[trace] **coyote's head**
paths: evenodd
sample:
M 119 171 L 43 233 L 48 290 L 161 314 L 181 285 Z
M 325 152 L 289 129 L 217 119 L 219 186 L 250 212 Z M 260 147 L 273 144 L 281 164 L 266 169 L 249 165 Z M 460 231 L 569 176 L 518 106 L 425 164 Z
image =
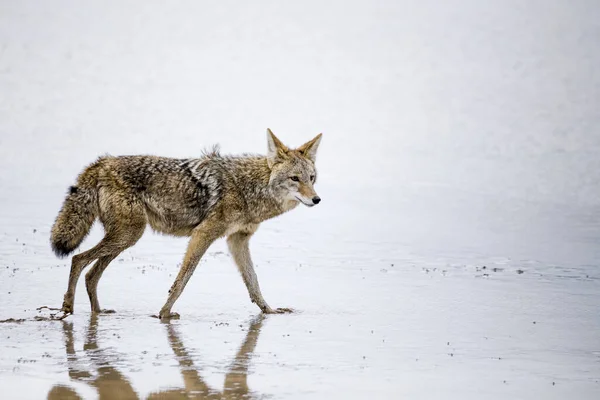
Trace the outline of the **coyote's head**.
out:
M 319 203 L 321 199 L 315 191 L 313 186 L 317 178 L 317 174 L 315 166 L 316 154 L 322 135 L 321 133 L 313 139 L 296 149 L 288 149 L 268 128 L 267 132 L 268 146 L 268 153 L 267 158 L 269 167 L 271 170 L 269 185 L 278 198 L 284 200 L 298 201 L 307 206 L 311 207 Z

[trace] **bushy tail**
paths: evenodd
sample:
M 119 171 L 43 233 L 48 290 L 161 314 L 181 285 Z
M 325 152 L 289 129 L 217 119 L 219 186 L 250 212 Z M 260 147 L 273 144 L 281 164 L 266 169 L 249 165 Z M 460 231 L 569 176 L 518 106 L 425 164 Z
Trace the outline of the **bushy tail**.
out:
M 52 228 L 51 235 L 51 245 L 54 252 L 58 257 L 64 257 L 71 253 L 78 247 L 89 232 L 97 215 L 97 191 L 95 187 L 91 187 L 87 186 L 71 186 L 68 194 Z

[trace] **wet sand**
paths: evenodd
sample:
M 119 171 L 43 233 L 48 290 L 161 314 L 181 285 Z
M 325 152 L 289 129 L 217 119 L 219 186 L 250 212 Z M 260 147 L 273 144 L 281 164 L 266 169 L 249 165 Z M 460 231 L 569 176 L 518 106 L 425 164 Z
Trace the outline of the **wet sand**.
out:
M 4 263 L 0 269 L 1 318 L 23 318 L 27 321 L 0 323 L 0 341 L 4 344 L 0 364 L 0 383 L 11 398 L 62 398 L 71 392 L 82 398 L 177 398 L 187 395 L 203 398 L 307 398 L 445 398 L 449 395 L 464 398 L 563 398 L 567 396 L 590 398 L 599 391 L 598 314 L 600 276 L 582 275 L 577 271 L 499 259 L 454 260 L 449 257 L 435 260 L 407 253 L 400 247 L 379 247 L 368 256 L 344 244 L 345 254 L 319 253 L 326 243 L 335 249 L 334 238 L 325 236 L 310 254 L 275 238 L 281 235 L 292 238 L 307 237 L 313 227 L 294 227 L 292 213 L 259 232 L 252 243 L 265 298 L 274 306 L 295 307 L 295 314 L 262 317 L 248 299 L 245 288 L 221 241 L 217 243 L 203 260 L 175 308 L 182 319 L 164 324 L 149 316 L 159 310 L 177 270 L 177 261 L 186 241 L 147 234 L 136 247 L 127 251 L 107 270 L 98 290 L 102 307 L 115 309 L 117 313 L 91 317 L 83 282 L 78 286 L 75 314 L 60 322 L 31 321 L 41 304 L 59 306 L 68 274 L 66 262 L 53 260 L 47 248 L 48 226 L 34 229 L 36 219 L 18 218 L 22 227 L 18 238 L 4 234 L 2 252 Z M 86 243 L 91 243 L 101 234 L 97 228 Z
M 235 2 L 165 4 L 148 1 L 115 5 L 65 2 L 14 2 L 0 7 L 0 316 L 0 397 L 12 399 L 103 398 L 440 399 L 600 399 L 600 140 L 597 134 L 599 101 L 598 8 L 593 2 L 535 1 L 528 2 L 426 1 L 264 3 L 264 7 Z M 265 128 L 269 127 L 292 147 L 324 131 L 318 160 L 320 205 L 311 209 L 301 208 L 262 225 L 250 244 L 263 294 L 272 307 L 294 307 L 295 314 L 262 316 L 252 303 L 222 240 L 209 249 L 174 308 L 182 318 L 165 324 L 153 318 L 165 300 L 186 248 L 186 240 L 146 233 L 136 246 L 124 252 L 104 273 L 98 292 L 101 306 L 117 313 L 91 317 L 83 279 L 78 284 L 74 314 L 63 321 L 37 321 L 39 306 L 60 307 L 67 282 L 70 259 L 56 260 L 49 247 L 49 231 L 66 191 L 82 168 L 104 153 L 190 157 L 219 142 L 224 153 L 265 152 Z M 79 250 L 88 249 L 103 236 L 97 224 Z

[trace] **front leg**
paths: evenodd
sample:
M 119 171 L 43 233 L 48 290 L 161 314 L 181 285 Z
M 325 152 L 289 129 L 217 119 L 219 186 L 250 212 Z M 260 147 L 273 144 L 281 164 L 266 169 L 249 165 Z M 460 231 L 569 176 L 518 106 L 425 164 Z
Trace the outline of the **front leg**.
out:
M 179 314 L 175 313 L 171 313 L 171 309 L 175 302 L 181 294 L 186 285 L 193 273 L 201 258 L 209 247 L 216 239 L 222 235 L 222 231 L 217 224 L 211 224 L 209 220 L 195 228 L 194 230 L 183 261 L 182 266 L 175 281 L 169 291 L 168 299 L 160 311 L 158 318 L 163 319 L 178 318 Z
M 292 310 L 287 308 L 281 308 L 273 309 L 267 304 L 262 295 L 258 281 L 251 258 L 249 248 L 249 240 L 255 230 L 251 231 L 242 231 L 231 234 L 227 239 L 228 247 L 237 266 L 241 274 L 250 296 L 252 302 L 256 304 L 266 314 L 292 312 Z

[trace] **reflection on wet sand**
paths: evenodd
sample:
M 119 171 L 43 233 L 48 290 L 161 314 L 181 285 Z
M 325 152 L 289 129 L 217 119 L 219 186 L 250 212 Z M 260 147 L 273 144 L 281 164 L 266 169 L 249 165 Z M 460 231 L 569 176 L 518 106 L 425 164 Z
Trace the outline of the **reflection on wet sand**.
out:
M 226 374 L 223 391 L 210 388 L 204 381 L 177 333 L 175 326 L 165 322 L 170 346 L 179 362 L 185 388 L 174 388 L 149 394 L 148 399 L 250 399 L 255 398 L 249 390 L 247 382 L 247 376 L 249 361 L 255 349 L 258 337 L 264 318 L 262 314 L 253 319 L 250 323 L 246 337 L 235 357 L 234 361 Z M 85 365 L 77 359 L 74 347 L 73 323 L 63 321 L 63 330 L 65 337 L 65 344 L 69 377 L 74 381 L 82 382 L 95 389 L 100 400 L 109 399 L 140 399 L 127 378 L 110 364 L 116 359 L 116 355 L 108 353 L 105 349 L 99 348 L 97 344 L 98 315 L 91 315 L 84 346 L 84 351 L 91 361 L 91 365 Z M 83 399 L 72 387 L 61 385 L 55 385 L 48 394 L 48 400 L 59 400 Z
M 185 388 L 152 393 L 147 399 L 180 399 L 184 398 L 207 399 L 249 399 L 256 398 L 249 391 L 247 380 L 247 375 L 250 359 L 255 349 L 264 318 L 262 313 L 251 321 L 246 337 L 236 355 L 234 360 L 227 373 L 225 379 L 223 391 L 218 391 L 210 388 L 201 377 L 198 370 L 194 365 L 191 357 L 185 348 L 173 325 L 167 323 L 169 342 L 179 362 L 184 382 Z

